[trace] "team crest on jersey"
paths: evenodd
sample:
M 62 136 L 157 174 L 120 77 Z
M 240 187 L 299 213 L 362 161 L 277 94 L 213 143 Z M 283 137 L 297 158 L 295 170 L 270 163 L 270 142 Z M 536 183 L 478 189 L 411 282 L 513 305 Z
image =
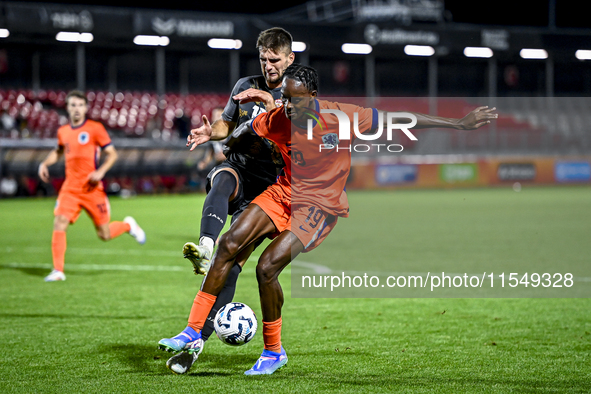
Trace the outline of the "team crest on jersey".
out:
M 329 133 L 321 137 L 324 144 L 324 147 L 328 149 L 332 149 L 336 147 L 339 143 L 338 135 L 335 133 Z
M 280 99 L 276 99 L 275 102 L 276 107 L 278 108 L 282 106 L 283 104 L 282 100 Z
M 82 131 L 78 136 L 78 142 L 82 145 L 84 145 L 89 142 L 89 133 L 85 131 Z

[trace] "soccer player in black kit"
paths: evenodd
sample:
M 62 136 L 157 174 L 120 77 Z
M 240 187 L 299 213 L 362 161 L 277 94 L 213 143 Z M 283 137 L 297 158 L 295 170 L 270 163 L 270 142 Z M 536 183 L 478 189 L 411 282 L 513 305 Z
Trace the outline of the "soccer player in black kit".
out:
M 210 124 L 206 116 L 203 116 L 203 125 L 191 131 L 196 143 L 191 146 L 191 151 L 199 144 L 208 140 L 222 140 L 230 136 L 223 151 L 227 159 L 208 174 L 206 189 L 208 193 L 203 206 L 199 243 L 187 242 L 183 248 L 183 255 L 192 262 L 195 273 L 205 275 L 208 271 L 215 243 L 225 224 L 227 216 L 232 214 L 232 224 L 254 198 L 275 182 L 278 174 L 284 164 L 278 151 L 275 151 L 273 143 L 265 139 L 254 135 L 250 138 L 233 139 L 231 133 L 260 113 L 270 110 L 281 105 L 281 84 L 284 71 L 293 63 L 295 56 L 292 50 L 292 38 L 289 32 L 281 28 L 276 27 L 260 32 L 256 45 L 263 75 L 242 78 L 237 81 L 220 119 Z M 175 373 L 181 374 L 186 373 L 196 360 L 203 348 L 203 344 L 213 332 L 213 320 L 219 308 L 232 301 L 235 291 L 236 282 L 243 266 L 256 246 L 253 244 L 237 257 L 226 282 L 214 305 L 201 333 L 187 331 L 179 334 L 185 341 L 177 341 L 173 338 L 160 340 L 159 346 L 163 350 L 181 352 L 167 360 L 167 367 Z M 261 100 L 242 104 L 234 99 L 234 95 L 248 96 L 250 91 Z M 188 337 L 193 341 L 199 339 L 201 334 L 200 346 L 193 345 L 190 350 L 183 347 Z M 261 95 L 260 90 L 268 93 Z

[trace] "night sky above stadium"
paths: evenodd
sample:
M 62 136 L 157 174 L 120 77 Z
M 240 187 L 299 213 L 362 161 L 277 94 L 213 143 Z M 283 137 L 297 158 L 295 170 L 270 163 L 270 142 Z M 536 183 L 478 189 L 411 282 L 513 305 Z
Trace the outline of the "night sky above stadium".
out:
M 591 28 L 591 21 L 586 10 L 582 10 L 580 0 L 499 0 L 477 4 L 464 0 L 444 0 L 446 12 L 446 19 L 454 22 L 493 25 L 546 27 L 549 23 L 549 4 L 556 3 L 556 26 L 570 28 Z M 97 0 L 83 1 L 68 0 L 58 1 L 32 0 L 23 0 L 31 2 L 71 4 L 97 5 L 138 8 L 166 9 L 249 14 L 257 14 L 261 15 L 274 13 L 304 4 L 308 1 L 298 0 L 286 2 L 281 1 L 268 3 L 263 7 L 257 7 L 251 2 L 232 2 L 231 7 L 224 3 L 215 2 L 171 0 L 164 2 L 140 2 L 129 0 L 111 0 L 101 1 Z

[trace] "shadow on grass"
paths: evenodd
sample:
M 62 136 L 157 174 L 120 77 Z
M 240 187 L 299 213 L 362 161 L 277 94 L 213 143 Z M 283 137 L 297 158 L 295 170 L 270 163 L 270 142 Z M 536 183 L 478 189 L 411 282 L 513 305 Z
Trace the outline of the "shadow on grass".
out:
M 113 355 L 121 362 L 129 368 L 131 373 L 137 373 L 153 375 L 170 375 L 171 373 L 166 366 L 166 361 L 175 354 L 160 350 L 153 344 L 107 344 L 100 347 L 97 351 L 99 353 L 108 353 Z M 213 377 L 234 376 L 250 368 L 257 356 L 245 355 L 237 355 L 233 356 L 223 355 L 207 355 L 203 354 L 199 359 L 192 370 L 186 375 L 201 377 Z
M 259 354 L 258 353 L 248 354 L 237 354 L 233 355 L 223 354 L 208 354 L 204 353 L 200 357 L 198 361 L 187 375 L 199 377 L 218 376 L 234 376 L 243 374 L 247 370 L 251 368 L 258 358 Z
M 14 267 L 0 266 L 0 269 L 11 269 L 19 271 L 23 273 L 31 276 L 44 277 L 48 275 L 51 271 L 51 267 L 45 268 L 32 268 L 18 267 Z
M 167 358 L 166 353 L 159 351 L 154 344 L 141 344 L 131 343 L 129 344 L 106 344 L 99 347 L 97 353 L 108 353 L 113 355 L 124 364 L 131 368 L 131 373 L 155 374 L 164 375 L 170 372 L 166 369 L 165 364 Z M 161 367 L 158 362 L 162 363 Z

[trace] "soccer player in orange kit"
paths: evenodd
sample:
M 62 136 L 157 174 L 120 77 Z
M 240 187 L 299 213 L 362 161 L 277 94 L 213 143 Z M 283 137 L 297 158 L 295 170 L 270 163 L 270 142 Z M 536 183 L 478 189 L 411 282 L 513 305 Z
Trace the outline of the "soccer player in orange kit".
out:
M 351 164 L 351 145 L 356 137 L 350 130 L 349 138 L 340 140 L 340 120 L 333 114 L 324 113 L 320 119 L 321 110 L 338 110 L 348 115 L 349 120 L 357 119 L 357 133 L 362 134 L 377 128 L 380 117 L 377 109 L 316 99 L 318 88 L 318 76 L 313 68 L 293 63 L 285 72 L 282 87 L 283 106 L 261 114 L 245 125 L 244 133 L 253 132 L 276 143 L 285 161 L 285 174 L 281 176 L 249 205 L 240 217 L 221 238 L 210 269 L 194 301 L 185 330 L 173 338 L 164 338 L 159 343 L 160 349 L 191 352 L 194 345 L 199 346 L 199 333 L 230 271 L 234 258 L 251 243 L 266 236 L 274 239 L 260 256 L 256 269 L 263 319 L 263 332 L 264 350 L 258 360 L 246 375 L 271 374 L 287 363 L 287 355 L 281 344 L 282 309 L 284 298 L 278 277 L 284 268 L 301 252 L 309 252 L 320 244 L 335 226 L 338 217 L 348 217 L 349 209 L 345 187 Z M 446 118 L 415 113 L 416 128 L 443 127 L 467 130 L 481 127 L 497 117 L 494 108 L 479 107 L 460 119 Z M 205 135 L 193 135 L 193 142 L 198 144 L 209 140 Z M 317 120 L 313 125 L 310 137 L 307 125 L 311 119 Z M 234 99 L 257 99 L 238 95 Z
M 70 123 L 59 128 L 57 133 L 58 145 L 39 166 L 38 173 L 42 181 L 49 182 L 49 172 L 48 167 L 56 163 L 63 154 L 65 158 L 65 180 L 60 190 L 54 211 L 54 220 L 52 242 L 53 271 L 44 279 L 49 282 L 66 280 L 64 272 L 64 260 L 66 249 L 66 232 L 70 224 L 75 224 L 83 208 L 93 220 L 99 238 L 105 241 L 115 238 L 126 232 L 134 237 L 138 243 L 144 244 L 146 240 L 145 233 L 130 215 L 122 221 L 110 222 L 110 205 L 101 181 L 107 172 L 117 160 L 117 153 L 103 124 L 86 118 L 88 108 L 85 93 L 73 90 L 66 97 L 66 109 L 69 116 Z M 101 152 L 106 156 L 102 165 L 97 168 Z

